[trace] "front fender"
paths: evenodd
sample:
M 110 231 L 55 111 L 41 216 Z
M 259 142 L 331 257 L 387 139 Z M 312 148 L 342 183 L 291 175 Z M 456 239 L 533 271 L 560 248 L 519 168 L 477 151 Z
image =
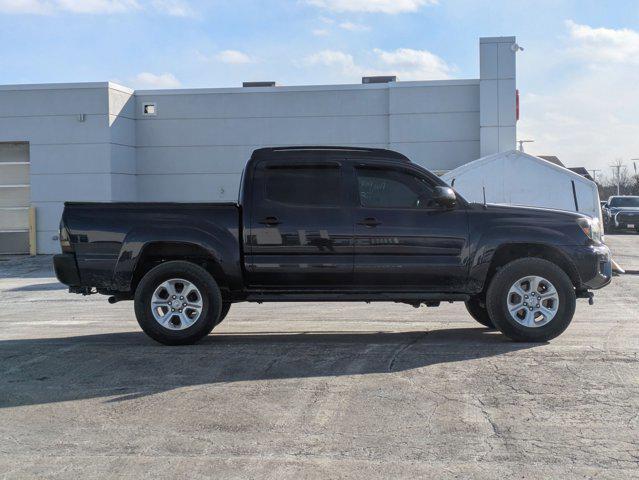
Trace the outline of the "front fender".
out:
M 486 230 L 471 241 L 471 249 L 473 253 L 469 272 L 469 290 L 474 293 L 480 292 L 484 289 L 486 280 L 489 273 L 491 264 L 498 249 L 505 246 L 529 246 L 541 250 L 549 251 L 554 256 L 560 258 L 574 269 L 574 262 L 566 256 L 561 247 L 565 245 L 575 245 L 574 236 L 557 228 L 543 225 L 517 226 L 504 225 L 496 226 Z

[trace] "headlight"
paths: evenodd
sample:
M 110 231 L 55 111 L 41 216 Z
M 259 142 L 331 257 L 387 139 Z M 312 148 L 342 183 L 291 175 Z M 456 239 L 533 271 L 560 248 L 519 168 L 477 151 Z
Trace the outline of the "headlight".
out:
M 587 237 L 596 242 L 601 243 L 602 241 L 602 233 L 600 223 L 597 218 L 579 218 L 578 221 L 579 226 Z

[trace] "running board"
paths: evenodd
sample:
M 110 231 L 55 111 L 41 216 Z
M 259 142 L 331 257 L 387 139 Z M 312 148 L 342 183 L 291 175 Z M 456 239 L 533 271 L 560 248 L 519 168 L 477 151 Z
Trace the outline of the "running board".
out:
M 360 301 L 369 302 L 385 302 L 420 303 L 446 301 L 452 302 L 457 301 L 466 301 L 470 299 L 470 295 L 464 294 L 438 293 L 408 292 L 321 292 L 316 291 L 312 292 L 256 291 L 249 291 L 245 301 L 261 303 L 262 302 L 337 302 L 341 301 L 350 302 Z

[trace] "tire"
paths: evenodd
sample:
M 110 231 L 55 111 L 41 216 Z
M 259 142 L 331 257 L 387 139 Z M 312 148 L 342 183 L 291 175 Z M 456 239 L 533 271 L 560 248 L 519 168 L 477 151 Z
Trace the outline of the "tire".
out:
M 479 297 L 474 297 L 469 300 L 465 302 L 466 309 L 473 318 L 474 319 L 481 324 L 489 328 L 494 329 L 494 324 L 490 318 L 486 307 L 481 305 Z
M 569 277 L 562 269 L 549 261 L 537 258 L 523 258 L 509 263 L 499 270 L 492 279 L 487 294 L 487 309 L 495 327 L 511 340 L 525 342 L 545 342 L 560 335 L 569 325 L 575 312 L 576 300 L 575 290 Z M 544 295 L 549 295 L 553 286 L 555 294 L 553 299 L 534 300 L 539 294 L 528 300 L 520 299 L 529 307 L 522 307 L 514 316 L 522 316 L 526 319 L 517 321 L 511 314 L 508 308 L 511 301 L 514 306 L 519 303 L 518 294 L 511 289 L 517 285 L 522 286 L 518 282 L 526 277 L 535 278 L 541 278 L 540 289 Z M 540 305 L 551 314 L 554 306 L 554 315 L 543 316 L 536 310 L 529 314 L 529 309 Z M 535 315 L 540 315 L 537 320 L 528 321 Z M 527 292 L 523 289 L 522 293 L 534 293 L 533 289 Z M 528 302 L 534 302 L 538 305 L 532 305 Z M 535 326 L 529 326 L 531 322 Z
M 136 290 L 134 304 L 137 321 L 144 332 L 153 339 L 165 345 L 184 345 L 194 343 L 208 335 L 220 321 L 222 306 L 222 299 L 219 287 L 211 275 L 201 267 L 192 263 L 184 261 L 170 261 L 161 264 L 149 271 L 141 280 Z M 153 298 L 162 302 L 164 300 L 158 298 L 170 289 L 179 297 L 179 289 L 181 284 L 183 289 L 185 284 L 189 284 L 197 289 L 191 293 L 187 293 L 187 304 L 190 299 L 197 308 L 185 307 L 183 314 L 177 311 L 171 316 L 168 312 L 170 305 L 164 305 L 153 311 L 151 304 Z M 165 308 L 167 312 L 164 318 L 169 319 L 162 324 L 154 317 L 163 315 Z M 167 302 L 179 301 L 167 297 Z M 169 286 L 162 290 L 163 285 Z
M 231 307 L 231 303 L 229 302 L 223 302 L 222 307 L 219 318 L 216 324 L 216 326 L 222 322 L 226 317 Z

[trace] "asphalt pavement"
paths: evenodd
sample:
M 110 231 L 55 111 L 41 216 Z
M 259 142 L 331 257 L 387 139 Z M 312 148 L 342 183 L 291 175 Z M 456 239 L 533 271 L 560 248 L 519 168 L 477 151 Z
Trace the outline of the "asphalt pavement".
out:
M 139 330 L 130 301 L 109 306 L 104 296 L 84 297 L 67 293 L 51 274 L 50 257 L 0 257 L 0 478 L 192 478 L 258 478 L 279 479 L 332 478 L 639 478 L 639 234 L 607 236 L 607 241 L 627 274 L 614 278 L 612 285 L 596 293 L 594 307 L 580 299 L 573 323 L 562 336 L 546 344 L 516 344 L 472 321 L 461 304 L 416 309 L 400 304 L 239 304 L 232 307 L 227 320 L 204 341 L 196 346 L 167 347 L 156 344 Z

